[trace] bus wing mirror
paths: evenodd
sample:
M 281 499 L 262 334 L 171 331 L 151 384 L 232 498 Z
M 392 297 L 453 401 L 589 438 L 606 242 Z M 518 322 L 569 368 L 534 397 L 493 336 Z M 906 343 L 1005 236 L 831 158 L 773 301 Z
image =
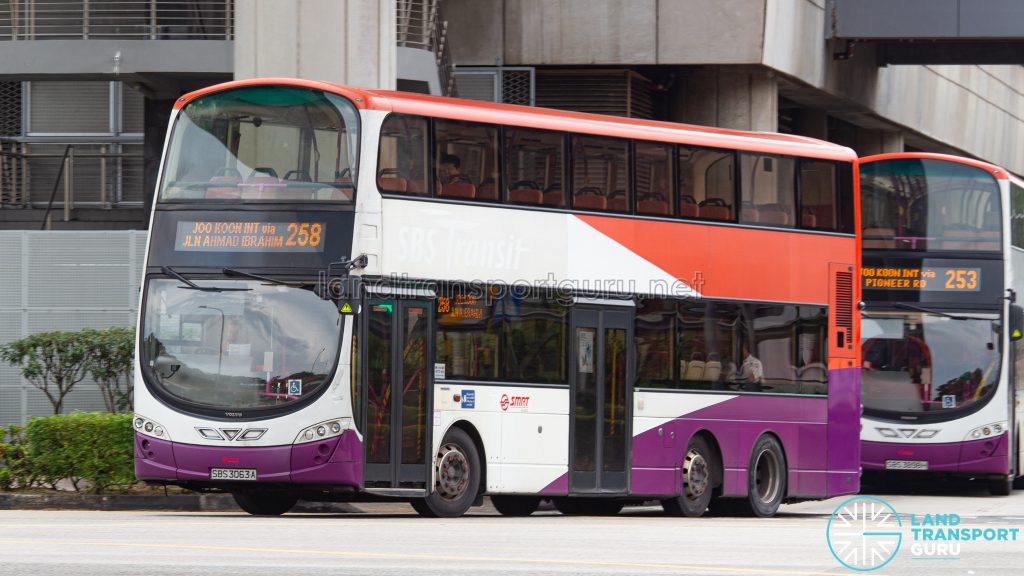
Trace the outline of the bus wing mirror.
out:
M 1016 304 L 1011 304 L 1009 308 L 1009 337 L 1010 341 L 1016 341 L 1022 339 L 1024 336 L 1024 307 Z

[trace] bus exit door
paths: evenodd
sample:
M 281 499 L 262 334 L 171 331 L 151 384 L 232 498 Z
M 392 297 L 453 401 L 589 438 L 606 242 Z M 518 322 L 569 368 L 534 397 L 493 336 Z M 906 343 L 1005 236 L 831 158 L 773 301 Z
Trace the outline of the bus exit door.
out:
M 570 418 L 570 460 L 569 489 L 572 494 L 599 493 L 620 494 L 628 492 L 628 474 L 630 459 L 633 365 L 629 351 L 632 347 L 632 309 L 624 307 L 608 308 L 574 307 L 572 314 L 572 370 Z
M 364 416 L 364 482 L 367 489 L 426 489 L 429 477 L 428 458 L 431 442 L 428 418 L 431 413 L 429 389 L 432 378 L 427 366 L 432 354 L 430 319 L 433 310 L 430 301 L 385 300 L 370 300 L 364 311 L 361 342 L 366 342 L 365 350 L 359 361 L 362 371 L 361 409 Z

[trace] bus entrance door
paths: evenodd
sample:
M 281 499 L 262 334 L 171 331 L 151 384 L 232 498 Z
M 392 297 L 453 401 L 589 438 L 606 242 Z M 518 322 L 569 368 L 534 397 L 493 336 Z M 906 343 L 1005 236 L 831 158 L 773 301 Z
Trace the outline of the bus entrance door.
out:
M 427 362 L 431 357 L 430 315 L 434 309 L 429 301 L 401 300 L 371 300 L 365 308 L 364 330 L 365 354 L 360 360 L 363 372 L 362 410 L 365 416 L 364 453 L 364 482 L 367 489 L 393 490 L 398 489 L 425 490 L 429 476 L 428 459 L 431 443 L 428 418 L 431 413 L 428 391 L 432 381 Z
M 569 492 L 575 494 L 595 493 L 624 494 L 628 491 L 629 452 L 631 433 L 633 365 L 629 351 L 632 345 L 632 309 L 624 307 L 598 308 L 576 306 L 572 313 L 572 370 L 570 417 L 570 459 Z

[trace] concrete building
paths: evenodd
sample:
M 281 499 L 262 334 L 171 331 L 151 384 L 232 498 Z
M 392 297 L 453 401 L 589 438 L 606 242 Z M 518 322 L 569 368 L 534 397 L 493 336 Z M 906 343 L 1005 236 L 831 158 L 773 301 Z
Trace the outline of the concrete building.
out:
M 110 298 L 109 278 L 95 271 L 140 259 L 145 227 L 171 105 L 181 93 L 230 78 L 295 76 L 350 84 L 744 129 L 803 134 L 848 145 L 863 154 L 909 149 L 967 154 L 1024 173 L 1024 4 L 1017 0 L 663 0 L 12 0 L 0 4 L 0 264 L 23 277 L 0 292 L 0 342 L 46 329 L 125 324 L 137 313 L 133 299 Z M 0 424 L 23 419 L 41 403 L 16 375 L 0 367 Z M 48 279 L 73 284 L 79 297 L 54 304 L 36 286 Z M 67 247 L 103 245 L 118 248 L 86 256 Z M 134 291 L 138 269 L 115 282 Z M 71 407 L 92 407 L 97 400 L 85 392 Z M 39 229 L 64 231 L 51 242 Z M 64 303 L 90 313 L 75 315 Z M 11 408 L 16 389 L 19 409 Z

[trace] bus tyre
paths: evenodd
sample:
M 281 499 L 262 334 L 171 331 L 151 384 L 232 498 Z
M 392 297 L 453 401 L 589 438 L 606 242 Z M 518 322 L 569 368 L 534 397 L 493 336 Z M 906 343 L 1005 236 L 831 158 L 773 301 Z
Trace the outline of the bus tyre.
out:
M 747 501 L 750 513 L 755 516 L 762 517 L 770 517 L 776 513 L 786 493 L 787 468 L 783 451 L 781 446 L 775 437 L 768 435 L 763 435 L 755 444 L 751 454 L 748 469 L 748 496 Z
M 1011 495 L 1014 486 L 1014 482 L 1011 475 L 1007 477 L 988 481 L 988 486 L 990 494 L 994 496 L 1007 496 Z
M 426 498 L 411 501 L 412 506 L 421 516 L 449 518 L 463 515 L 473 504 L 477 497 L 481 478 L 481 468 L 479 454 L 474 442 L 465 431 L 452 427 L 444 437 L 435 459 L 435 486 Z
M 510 496 L 496 495 L 491 497 L 491 501 L 496 510 L 503 516 L 528 516 L 535 512 L 539 506 L 540 502 L 540 497 L 523 496 Z
M 622 509 L 624 505 L 622 502 L 612 499 L 598 498 L 572 498 L 565 497 L 553 499 L 553 503 L 556 509 L 564 515 L 607 516 L 617 515 Z
M 293 492 L 234 492 L 232 495 L 238 506 L 244 511 L 252 515 L 261 516 L 272 516 L 281 515 L 291 510 L 299 499 L 298 494 Z
M 673 516 L 699 517 L 704 514 L 708 507 L 711 500 L 716 474 L 716 463 L 706 440 L 700 436 L 695 436 L 689 441 L 682 465 L 682 479 L 681 494 L 676 497 L 662 500 L 662 506 L 666 513 Z

